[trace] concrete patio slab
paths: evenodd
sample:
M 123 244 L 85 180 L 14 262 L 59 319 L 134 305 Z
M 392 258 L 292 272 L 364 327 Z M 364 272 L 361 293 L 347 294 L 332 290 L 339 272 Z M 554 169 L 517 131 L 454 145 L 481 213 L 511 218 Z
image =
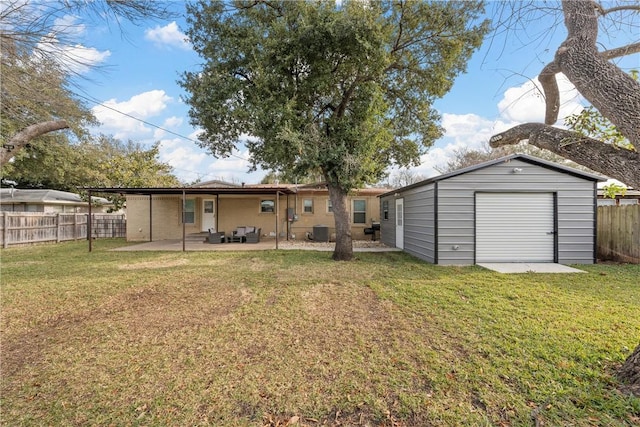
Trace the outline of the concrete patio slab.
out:
M 233 243 L 211 244 L 200 241 L 189 240 L 185 242 L 185 251 L 245 251 L 276 250 L 276 244 L 275 239 L 265 239 L 258 243 Z M 150 242 L 144 242 L 112 249 L 112 251 L 183 251 L 183 245 L 182 240 L 172 239 L 174 240 L 162 240 Z M 302 250 L 325 251 L 333 251 L 336 243 L 323 243 L 299 241 L 291 241 L 281 240 L 278 245 L 278 249 L 283 250 Z M 388 247 L 376 242 L 372 243 L 368 242 L 354 241 L 353 252 L 389 252 L 402 251 L 394 247 Z
M 517 273 L 585 273 L 585 271 L 570 267 L 565 265 L 554 263 L 483 263 L 478 265 L 484 268 L 498 272 L 510 274 Z

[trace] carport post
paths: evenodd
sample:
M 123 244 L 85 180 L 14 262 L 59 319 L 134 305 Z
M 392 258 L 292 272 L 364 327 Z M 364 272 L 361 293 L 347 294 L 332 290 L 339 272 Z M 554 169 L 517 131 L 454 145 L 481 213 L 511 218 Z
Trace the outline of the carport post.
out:
M 186 193 L 184 189 L 182 191 L 182 251 L 185 252 L 186 250 L 186 228 L 185 220 L 186 198 Z
M 89 252 L 92 252 L 92 237 L 91 239 L 92 231 L 92 225 L 91 227 L 92 221 L 92 194 L 91 190 L 88 190 L 88 198 L 89 202 L 88 209 L 87 232 L 87 236 L 89 243 L 88 248 L 89 246 Z
M 152 236 L 152 228 L 153 230 L 152 223 L 152 193 L 149 193 L 149 241 L 151 242 L 153 241 Z
M 279 200 L 280 192 L 276 190 L 276 222 L 275 226 L 276 240 L 276 250 L 279 249 L 279 232 L 278 228 L 279 218 Z

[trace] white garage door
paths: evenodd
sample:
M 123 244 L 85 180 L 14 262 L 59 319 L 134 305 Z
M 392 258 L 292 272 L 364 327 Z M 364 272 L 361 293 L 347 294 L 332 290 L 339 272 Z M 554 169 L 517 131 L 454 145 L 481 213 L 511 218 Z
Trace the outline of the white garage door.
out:
M 476 193 L 476 262 L 554 262 L 554 206 L 552 193 Z

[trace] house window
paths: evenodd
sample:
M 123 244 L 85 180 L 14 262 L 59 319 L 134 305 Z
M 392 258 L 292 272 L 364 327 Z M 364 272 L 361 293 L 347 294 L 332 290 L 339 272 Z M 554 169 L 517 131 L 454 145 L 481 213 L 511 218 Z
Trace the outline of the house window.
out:
M 263 213 L 274 213 L 275 211 L 275 202 L 276 201 L 268 199 L 270 200 L 261 200 L 260 205 L 260 212 Z
M 366 223 L 366 200 L 353 200 L 353 224 L 362 224 Z
M 327 212 L 329 213 L 333 213 L 333 209 L 331 200 L 327 200 Z
M 389 218 L 389 202 L 390 201 L 386 200 L 382 202 L 383 220 L 388 220 Z
M 194 224 L 195 222 L 195 200 L 193 199 L 188 199 L 184 201 L 183 219 L 183 223 L 188 224 Z
M 313 199 L 304 199 L 303 202 L 303 212 L 306 213 L 313 213 Z

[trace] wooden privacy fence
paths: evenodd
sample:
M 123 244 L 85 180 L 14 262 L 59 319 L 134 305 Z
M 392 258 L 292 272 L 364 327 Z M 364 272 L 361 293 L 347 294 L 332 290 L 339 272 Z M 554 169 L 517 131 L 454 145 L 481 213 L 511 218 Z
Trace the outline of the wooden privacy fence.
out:
M 50 242 L 59 242 L 71 240 L 86 239 L 88 213 L 53 213 L 1 212 L 0 242 L 3 248 L 14 245 Z M 92 234 L 93 238 L 117 237 L 126 237 L 126 219 L 124 214 L 104 214 L 92 214 Z
M 598 258 L 602 260 L 610 260 L 622 262 L 636 263 L 640 263 L 640 205 L 624 205 L 620 206 L 598 206 L 597 248 Z

